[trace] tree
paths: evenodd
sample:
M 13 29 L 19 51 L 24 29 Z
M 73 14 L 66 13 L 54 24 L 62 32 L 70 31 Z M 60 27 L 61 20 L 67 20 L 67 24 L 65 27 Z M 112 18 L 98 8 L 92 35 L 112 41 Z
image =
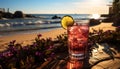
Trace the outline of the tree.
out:
M 113 6 L 113 10 L 114 16 L 113 15 L 114 18 L 113 24 L 114 23 L 113 25 L 116 26 L 120 26 L 120 1 L 118 0 L 114 0 L 113 3 L 112 8 Z
M 13 14 L 14 18 L 24 18 L 25 16 L 22 11 L 15 11 L 14 16 Z
M 120 5 L 119 0 L 114 0 L 113 3 L 113 10 L 114 14 L 115 14 L 119 13 L 120 9 Z

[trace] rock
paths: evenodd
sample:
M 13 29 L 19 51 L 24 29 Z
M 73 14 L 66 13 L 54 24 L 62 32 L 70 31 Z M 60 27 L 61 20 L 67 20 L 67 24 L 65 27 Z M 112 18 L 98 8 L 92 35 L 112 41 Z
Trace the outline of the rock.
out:
M 99 19 L 90 19 L 89 24 L 90 22 L 90 26 L 92 26 L 97 25 L 101 23 Z
M 120 68 L 120 53 L 113 48 L 108 45 L 109 44 L 104 43 L 100 44 L 96 43 L 96 45 L 99 47 L 93 46 L 92 52 L 91 50 L 91 55 L 89 61 L 89 62 L 92 67 L 92 69 L 116 69 Z
M 14 18 L 24 18 L 25 16 L 22 11 L 15 11 L 14 15 L 13 13 Z
M 53 19 L 61 19 L 61 17 L 59 17 L 56 15 L 51 18 Z
M 120 67 L 120 59 L 116 59 L 112 60 L 109 60 L 101 62 L 91 68 L 92 69 L 119 69 Z

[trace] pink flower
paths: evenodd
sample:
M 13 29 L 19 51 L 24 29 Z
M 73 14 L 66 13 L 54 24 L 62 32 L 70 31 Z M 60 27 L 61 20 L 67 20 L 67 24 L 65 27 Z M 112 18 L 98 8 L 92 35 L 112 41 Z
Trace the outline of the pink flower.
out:
M 41 56 L 42 54 L 43 53 L 36 51 L 38 52 L 35 52 L 36 57 L 37 56 Z

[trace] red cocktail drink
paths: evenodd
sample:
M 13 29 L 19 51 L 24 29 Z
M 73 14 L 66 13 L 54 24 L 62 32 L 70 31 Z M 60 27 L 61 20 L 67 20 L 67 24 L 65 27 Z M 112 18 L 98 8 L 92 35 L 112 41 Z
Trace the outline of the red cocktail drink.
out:
M 89 28 L 88 23 L 74 23 L 74 25 L 73 26 L 69 26 L 67 29 L 68 35 L 68 44 L 69 54 L 71 59 L 77 59 L 81 60 L 84 59 L 86 50 L 86 47 L 88 43 L 88 38 Z

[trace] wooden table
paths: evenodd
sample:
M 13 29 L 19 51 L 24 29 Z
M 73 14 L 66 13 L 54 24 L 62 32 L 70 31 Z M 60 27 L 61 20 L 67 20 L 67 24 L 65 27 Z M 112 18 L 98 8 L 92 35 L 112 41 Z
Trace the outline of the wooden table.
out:
M 68 55 L 68 53 L 65 53 L 58 55 L 59 56 L 55 59 L 53 59 L 49 61 L 44 62 L 41 66 L 36 69 L 89 69 L 90 69 L 88 61 L 88 58 L 84 59 L 86 60 L 77 61 L 79 60 L 72 61 L 74 60 L 69 60 Z M 81 67 L 82 65 L 82 68 Z

